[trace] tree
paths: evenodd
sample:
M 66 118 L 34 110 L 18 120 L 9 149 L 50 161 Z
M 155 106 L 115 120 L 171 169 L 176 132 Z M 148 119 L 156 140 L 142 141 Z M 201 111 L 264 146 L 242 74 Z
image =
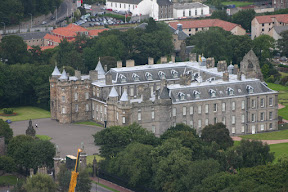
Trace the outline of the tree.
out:
M 5 139 L 5 144 L 8 144 L 13 137 L 13 131 L 10 127 L 8 123 L 4 122 L 1 118 L 0 120 L 0 136 L 3 136 Z
M 16 165 L 13 158 L 12 158 L 8 156 L 0 156 L 0 170 L 4 170 L 6 172 L 11 173 L 15 171 L 16 169 Z
M 231 20 L 227 13 L 226 14 L 226 10 L 216 10 L 212 12 L 211 18 L 214 19 L 220 19 L 225 21 L 229 21 Z
M 247 9 L 245 10 L 241 10 L 238 12 L 234 14 L 233 14 L 232 18 L 232 22 L 235 23 L 239 24 L 247 31 L 251 31 L 251 23 L 254 18 L 256 14 L 257 13 L 253 10 L 255 9 Z
M 226 149 L 229 147 L 233 146 L 234 143 L 232 139 L 229 135 L 229 131 L 223 123 L 217 123 L 214 125 L 209 125 L 205 127 L 203 129 L 201 137 L 204 142 L 212 143 L 214 141 L 219 145 L 221 149 Z
M 275 41 L 271 36 L 267 35 L 260 35 L 260 36 L 255 38 L 253 41 L 253 50 L 258 57 L 260 61 L 260 63 L 264 63 L 262 62 L 267 58 L 271 58 L 272 56 L 270 49 L 274 49 L 275 45 Z
M 248 53 L 252 48 L 252 41 L 250 37 L 246 35 L 231 35 L 227 37 L 229 38 L 228 39 L 229 43 L 230 44 L 233 51 L 232 52 L 232 60 L 233 64 L 240 64 L 240 63 L 247 52 Z
M 30 136 L 23 135 L 19 135 L 14 137 L 13 138 L 9 143 L 8 147 L 7 148 L 7 154 L 12 157 L 13 157 L 16 152 L 21 145 L 26 142 L 33 142 L 34 139 Z
M 282 55 L 288 57 L 288 43 L 287 45 L 288 39 L 288 31 L 286 30 L 287 31 L 283 31 L 280 35 L 282 38 L 278 40 L 278 46 L 280 50 Z
M 37 174 L 30 177 L 28 177 L 26 182 L 23 187 L 24 187 L 25 190 L 31 192 L 56 192 L 57 185 L 54 182 L 51 176 L 44 174 Z

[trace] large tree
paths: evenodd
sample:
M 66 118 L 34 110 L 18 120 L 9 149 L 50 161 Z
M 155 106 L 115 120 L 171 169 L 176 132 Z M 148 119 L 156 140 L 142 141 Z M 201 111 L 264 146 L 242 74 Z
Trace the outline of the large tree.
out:
M 25 190 L 31 192 L 56 192 L 57 186 L 55 182 L 53 180 L 51 176 L 44 174 L 37 174 L 30 177 L 28 177 L 26 182 L 23 187 L 24 187 Z
M 288 57 L 288 42 L 287 44 L 288 40 L 288 30 L 285 31 L 280 34 L 282 38 L 278 40 L 278 46 L 280 50 L 282 55 Z
M 258 37 L 256 37 L 253 41 L 253 50 L 258 57 L 261 63 L 263 63 L 266 58 L 271 58 L 272 56 L 272 51 L 270 50 L 274 50 L 275 46 L 275 41 L 271 36 L 263 34 Z
M 8 144 L 13 137 L 13 131 L 10 127 L 8 123 L 4 122 L 1 118 L 0 120 L 0 136 L 3 136 L 5 139 L 5 144 Z
M 232 18 L 232 22 L 235 23 L 240 24 L 245 30 L 250 32 L 251 30 L 251 22 L 254 18 L 256 14 L 257 13 L 253 10 L 255 9 L 247 9 L 245 10 L 241 10 L 233 15 Z

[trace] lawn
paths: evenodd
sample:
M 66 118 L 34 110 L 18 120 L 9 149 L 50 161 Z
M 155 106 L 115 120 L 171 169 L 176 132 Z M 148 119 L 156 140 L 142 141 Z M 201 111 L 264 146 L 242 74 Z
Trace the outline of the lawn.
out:
M 246 139 L 265 140 L 277 140 L 288 139 L 288 130 L 283 130 L 281 131 L 269 132 L 265 133 L 261 133 L 250 135 L 245 135 L 239 137 Z
M 16 184 L 17 182 L 17 177 L 13 175 L 7 175 L 3 176 L 0 176 L 0 186 L 6 186 L 11 185 L 9 186 L 13 185 L 12 186 Z
M 48 141 L 52 139 L 52 138 L 46 135 L 37 135 L 35 136 L 41 140 L 45 140 L 43 141 L 47 140 L 48 140 Z
M 92 182 L 102 187 L 114 192 L 119 192 L 119 191 L 109 187 L 100 183 L 98 183 L 94 181 Z
M 239 1 L 225 1 L 227 2 L 222 2 L 223 6 L 224 4 L 225 6 L 234 4 L 236 7 L 241 7 L 251 5 L 254 3 L 252 2 L 247 2 L 243 1 L 245 2 Z
M 77 122 L 74 124 L 79 124 L 90 125 L 94 126 L 103 127 L 103 125 L 101 125 L 95 122 L 91 121 L 80 121 L 82 122 Z
M 90 164 L 92 165 L 94 158 L 94 156 L 96 156 L 95 157 L 97 161 L 97 163 L 101 161 L 102 160 L 104 160 L 104 158 L 98 155 L 93 155 L 89 155 L 91 156 L 87 156 L 87 165 Z
M 276 161 L 282 156 L 288 156 L 288 143 L 281 143 L 279 144 L 274 144 L 270 145 L 270 150 L 271 152 L 275 152 L 275 158 L 274 162 L 278 162 Z
M 19 121 L 32 119 L 49 118 L 50 118 L 50 112 L 40 108 L 34 107 L 16 107 L 18 108 L 13 108 L 15 113 L 17 113 L 17 115 L 15 116 L 0 116 L 1 119 L 5 120 L 9 119 L 13 121 Z M 1 111 L 0 109 L 0 113 L 3 113 L 2 109 Z
M 271 83 L 267 83 L 267 84 L 269 88 L 274 90 L 277 91 L 288 91 L 288 87 L 282 85 Z

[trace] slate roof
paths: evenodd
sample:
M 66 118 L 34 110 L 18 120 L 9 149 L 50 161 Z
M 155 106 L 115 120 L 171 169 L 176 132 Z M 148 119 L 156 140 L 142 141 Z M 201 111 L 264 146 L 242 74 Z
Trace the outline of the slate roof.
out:
M 128 95 L 126 90 L 125 89 L 120 99 L 120 101 L 128 101 Z
M 68 78 L 67 74 L 66 73 L 65 69 L 63 69 L 63 71 L 59 79 L 60 80 L 67 80 Z
M 283 31 L 287 31 L 288 30 L 288 26 L 275 26 L 274 29 L 276 32 L 276 33 L 280 35 Z
M 138 5 L 142 0 L 112 0 L 108 2 L 117 2 L 121 3 L 134 4 Z
M 108 97 L 118 97 L 119 96 L 115 88 L 113 86 L 110 92 Z
M 170 97 L 172 98 L 172 102 L 174 103 L 181 102 L 189 102 L 202 100 L 209 99 L 217 99 L 224 98 L 222 99 L 233 97 L 243 97 L 249 95 L 265 93 L 266 94 L 270 92 L 270 93 L 274 93 L 276 92 L 272 90 L 267 87 L 259 80 L 253 81 L 245 81 L 236 83 L 226 82 L 228 83 L 218 84 L 210 84 L 212 85 L 207 84 L 203 86 L 199 85 L 200 86 L 188 87 L 190 86 L 185 86 L 181 88 L 173 88 L 173 85 L 168 87 L 170 91 Z M 253 89 L 253 93 L 248 94 L 247 86 L 250 85 Z M 233 95 L 229 95 L 227 91 L 229 89 L 227 88 L 231 88 L 235 91 Z M 195 98 L 194 93 L 197 90 L 200 94 L 200 98 L 198 99 Z M 216 91 L 216 97 L 211 97 L 210 90 L 212 90 Z M 180 92 L 185 94 L 184 99 L 185 100 L 181 100 L 179 96 Z
M 168 6 L 172 5 L 172 2 L 168 0 L 157 0 L 157 4 L 160 6 Z
M 208 6 L 201 3 L 197 2 L 194 3 L 174 3 L 173 6 L 174 9 L 185 9 L 200 8 L 206 7 Z
M 278 15 L 271 15 L 257 16 L 255 17 L 259 24 L 265 23 L 269 23 L 273 22 L 272 18 L 274 18 L 279 22 L 288 23 L 288 14 L 280 14 Z
M 175 29 L 169 25 L 170 32 L 174 34 L 178 35 L 178 40 L 184 40 L 190 36 L 188 35 L 181 30 L 182 31 L 180 31 L 176 29 Z
M 60 76 L 61 74 L 57 66 L 56 65 L 52 73 L 52 76 Z
M 47 33 L 48 32 L 33 32 L 29 33 L 24 33 L 14 34 L 21 37 L 23 38 L 23 40 L 41 39 L 45 38 L 44 37 Z
M 105 75 L 105 72 L 100 61 L 100 59 L 99 59 L 98 63 L 95 69 L 96 70 L 98 71 L 98 75 Z

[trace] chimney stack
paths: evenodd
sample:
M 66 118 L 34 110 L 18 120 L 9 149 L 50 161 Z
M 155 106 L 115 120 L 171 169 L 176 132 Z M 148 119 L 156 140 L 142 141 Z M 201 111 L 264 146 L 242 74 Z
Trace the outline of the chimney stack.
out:
M 117 61 L 117 68 L 122 68 L 122 61 Z
M 223 74 L 223 81 L 229 81 L 229 75 L 228 71 L 225 71 Z
M 237 80 L 241 81 L 242 79 L 242 74 L 239 70 L 237 73 Z
M 105 75 L 105 79 L 106 85 L 112 85 L 112 74 L 111 73 L 108 73 Z
M 98 71 L 96 70 L 90 70 L 89 73 L 90 79 L 92 82 L 98 80 Z
M 104 71 L 107 72 L 107 65 L 104 65 Z
M 126 60 L 126 67 L 134 67 L 135 65 L 135 61 L 133 60 Z
M 174 64 L 175 62 L 175 55 L 173 53 L 171 56 L 171 60 Z
M 167 57 L 166 56 L 162 56 L 160 60 L 161 62 L 160 61 L 161 64 L 166 63 L 167 63 Z
M 196 53 L 189 53 L 189 61 L 194 62 L 195 62 L 197 57 Z
M 234 64 L 234 74 L 238 74 L 239 70 L 238 64 Z
M 180 23 L 177 24 L 177 29 L 178 31 L 182 31 L 182 24 Z
M 154 63 L 154 58 L 150 57 L 148 57 L 148 65 L 153 65 Z
M 81 81 L 81 71 L 77 70 L 75 70 L 75 75 L 79 81 L 80 79 Z

